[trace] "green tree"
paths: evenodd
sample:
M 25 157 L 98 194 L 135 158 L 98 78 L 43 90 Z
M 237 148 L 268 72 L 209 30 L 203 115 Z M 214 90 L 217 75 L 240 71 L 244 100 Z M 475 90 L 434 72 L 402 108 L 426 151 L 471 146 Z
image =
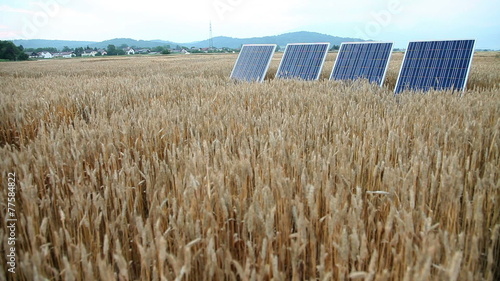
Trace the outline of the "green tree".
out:
M 107 46 L 107 55 L 117 55 L 117 53 L 116 46 L 112 44 L 111 44 Z
M 17 57 L 17 60 L 27 60 L 29 59 L 29 55 L 23 52 L 20 52 Z
M 164 51 L 166 49 L 162 46 L 156 46 L 158 47 L 154 47 L 152 50 L 152 52 L 158 52 L 160 53 Z
M 17 56 L 18 51 L 19 52 L 18 48 L 11 42 L 9 41 L 0 41 L 0 59 L 12 60 L 10 61 L 16 60 Z
M 330 50 L 331 51 L 335 51 L 340 49 L 340 46 L 338 45 L 333 45 Z
M 78 47 L 80 48 L 75 48 L 74 52 L 75 54 L 75 56 L 80 57 L 81 55 L 84 51 L 83 47 Z
M 62 50 L 62 52 L 69 52 L 73 50 L 67 46 L 64 46 Z
M 57 48 L 51 47 L 46 47 L 42 48 L 38 48 L 34 51 L 38 53 L 39 52 L 45 51 L 47 52 L 54 53 L 58 52 Z
M 20 60 L 26 60 L 30 57 L 29 56 L 23 52 L 20 48 L 16 46 L 13 42 L 9 41 L 0 41 L 0 59 L 4 59 L 13 61 Z

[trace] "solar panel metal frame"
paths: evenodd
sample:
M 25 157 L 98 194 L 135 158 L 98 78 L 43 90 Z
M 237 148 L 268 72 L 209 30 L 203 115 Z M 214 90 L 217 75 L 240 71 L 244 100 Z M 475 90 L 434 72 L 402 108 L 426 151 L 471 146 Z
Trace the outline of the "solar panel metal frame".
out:
M 465 91 L 470 71 L 475 50 L 476 40 L 477 39 L 448 39 L 446 40 L 419 40 L 411 41 L 409 42 L 403 58 L 403 62 L 402 62 L 396 83 L 394 91 L 394 94 L 398 94 L 406 89 L 402 88 L 398 93 L 398 88 L 401 81 L 401 75 L 403 71 L 407 57 L 408 51 L 412 43 L 423 42 L 438 42 L 461 41 L 473 41 L 472 47 L 471 50 L 470 58 L 467 64 L 467 70 L 465 75 L 463 84 L 462 88 L 457 90 Z M 458 89 L 453 86 L 448 88 L 446 89 Z M 418 90 L 422 91 L 422 89 L 409 89 L 414 91 Z
M 247 81 L 252 82 L 250 81 L 262 82 L 264 79 L 268 70 L 277 46 L 276 44 L 244 44 L 241 49 L 230 76 L 231 79 L 233 79 L 241 81 Z M 242 79 L 234 77 L 233 77 L 236 71 L 239 66 L 240 59 L 244 58 L 243 57 L 242 54 L 244 54 L 244 50 L 246 50 L 246 47 L 253 47 L 255 46 L 260 46 L 264 47 L 266 46 L 273 47 L 272 51 L 267 59 L 266 65 L 262 73 L 257 79 Z
M 314 78 L 315 79 L 302 79 L 305 80 L 310 80 L 315 81 L 313 80 L 318 80 L 323 68 L 326 57 L 330 48 L 330 43 L 328 42 L 320 42 L 318 43 L 288 43 L 286 47 L 282 58 L 279 65 L 278 69 L 276 73 L 276 78 L 285 79 L 301 79 L 301 77 L 280 77 L 279 75 L 285 58 L 289 49 L 289 46 L 298 45 L 327 45 L 326 50 L 323 55 L 321 62 L 321 64 L 319 67 L 318 72 Z
M 365 44 L 365 45 L 372 44 L 391 44 L 389 53 L 386 59 L 386 62 L 384 66 L 384 70 L 378 86 L 382 86 L 385 80 L 385 79 L 392 54 L 392 51 L 394 44 L 393 42 L 386 41 L 388 42 L 343 42 L 340 47 L 329 79 L 332 80 L 347 80 L 364 79 L 362 78 L 368 79 L 370 78 L 365 77 L 354 77 L 351 79 L 334 79 L 333 76 L 338 65 L 339 59 L 344 46 L 346 45 Z

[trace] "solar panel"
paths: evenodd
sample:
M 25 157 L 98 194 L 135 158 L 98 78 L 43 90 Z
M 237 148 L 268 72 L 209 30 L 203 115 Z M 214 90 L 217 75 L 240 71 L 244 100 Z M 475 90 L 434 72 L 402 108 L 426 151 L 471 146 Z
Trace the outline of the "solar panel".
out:
M 330 45 L 329 43 L 294 43 L 292 44 L 287 44 L 286 48 L 278 69 L 276 76 L 278 78 L 312 80 L 317 80 L 320 74 Z
M 345 80 L 368 79 L 370 83 L 375 83 L 382 86 L 385 76 L 392 51 L 393 43 L 391 42 L 356 42 L 352 43 L 342 43 L 339 50 L 330 78 L 330 80 Z
M 233 69 L 230 78 L 238 80 L 252 82 L 256 81 L 258 82 L 262 82 L 269 67 L 271 60 L 276 48 L 276 44 L 245 44 L 242 48 L 239 54 L 236 62 Z
M 460 90 L 464 90 L 466 85 L 474 50 L 475 40 L 448 40 L 444 41 L 418 41 L 410 42 L 406 51 L 396 85 L 395 95 L 405 90 L 426 91 L 433 89 L 440 90 L 451 89 Z

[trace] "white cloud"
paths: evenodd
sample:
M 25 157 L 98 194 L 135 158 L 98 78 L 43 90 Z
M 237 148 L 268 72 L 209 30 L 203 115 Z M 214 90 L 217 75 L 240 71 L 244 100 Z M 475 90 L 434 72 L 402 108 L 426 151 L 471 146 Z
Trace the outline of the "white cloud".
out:
M 31 10 L 25 9 L 17 8 L 7 5 L 0 5 L 0 12 L 4 13 L 8 13 L 25 14 L 34 14 L 35 12 Z

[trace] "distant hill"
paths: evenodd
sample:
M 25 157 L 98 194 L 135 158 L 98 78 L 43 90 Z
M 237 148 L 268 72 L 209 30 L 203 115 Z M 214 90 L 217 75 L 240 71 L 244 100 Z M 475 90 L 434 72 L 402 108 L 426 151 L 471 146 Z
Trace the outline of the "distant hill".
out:
M 114 45 L 118 47 L 124 44 L 128 46 L 133 46 L 141 48 L 151 48 L 159 46 L 170 45 L 172 46 L 170 47 L 175 47 L 176 43 L 168 41 L 158 40 L 138 40 L 127 38 L 115 38 L 117 39 L 113 39 L 100 42 L 93 42 L 95 43 L 88 45 L 92 48 L 96 47 L 99 48 L 107 48 L 108 45 Z
M 246 38 L 235 38 L 222 36 L 213 38 L 213 43 L 215 47 L 240 48 L 242 44 L 276 44 L 283 47 L 290 43 L 303 43 L 328 42 L 332 45 L 339 45 L 343 42 L 360 42 L 365 40 L 353 38 L 339 37 L 313 32 L 300 31 L 273 36 Z M 184 43 L 180 43 L 169 41 L 159 40 L 137 40 L 129 38 L 118 38 L 100 42 L 88 41 L 47 40 L 40 39 L 24 40 L 11 40 L 17 45 L 22 45 L 26 48 L 36 48 L 53 47 L 61 50 L 65 46 L 72 48 L 84 47 L 88 46 L 92 48 L 105 48 L 111 44 L 118 46 L 125 44 L 131 46 L 146 48 L 169 45 L 173 48 L 177 45 L 188 47 L 194 47 L 199 48 L 208 47 L 209 43 L 208 40 Z
M 213 38 L 213 42 L 214 46 L 219 47 L 240 48 L 242 44 L 276 44 L 279 46 L 284 47 L 289 43 L 307 43 L 328 42 L 332 45 L 339 45 L 343 42 L 360 42 L 365 40 L 355 38 L 339 37 L 319 33 L 302 31 L 300 32 L 295 32 L 272 36 L 248 38 L 243 39 L 228 37 L 217 37 Z M 208 40 L 192 43 L 186 46 L 205 47 L 208 45 Z
M 174 44 L 173 47 L 175 47 L 175 43 L 169 41 L 157 40 L 138 40 L 127 38 L 118 38 L 100 42 L 90 41 L 80 41 L 58 40 L 33 39 L 27 40 L 12 40 L 14 44 L 18 46 L 22 44 L 24 48 L 40 48 L 51 47 L 56 48 L 60 50 L 67 46 L 70 48 L 76 48 L 89 46 L 91 48 L 107 48 L 108 45 L 112 44 L 118 47 L 123 44 L 127 44 L 128 46 L 132 46 L 148 48 L 152 48 L 158 46 L 170 45 Z
M 25 48 L 38 48 L 51 47 L 56 48 L 60 50 L 64 48 L 64 46 L 68 46 L 70 48 L 86 47 L 88 45 L 94 44 L 97 42 L 89 41 L 78 41 L 60 40 L 56 40 L 34 39 L 30 39 L 26 40 L 24 39 L 22 40 L 12 40 L 15 45 L 17 46 L 21 45 Z

